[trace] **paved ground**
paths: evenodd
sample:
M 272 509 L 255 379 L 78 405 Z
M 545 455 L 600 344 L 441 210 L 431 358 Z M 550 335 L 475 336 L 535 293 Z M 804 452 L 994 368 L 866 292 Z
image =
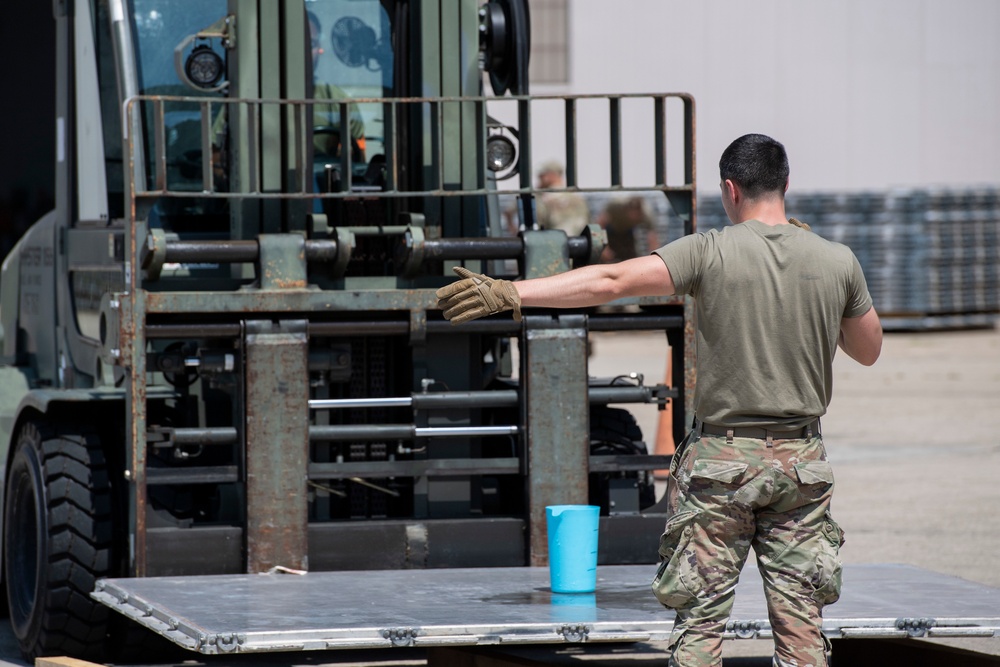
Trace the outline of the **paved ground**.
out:
M 997 515 L 996 479 L 1000 466 L 1000 329 L 929 333 L 887 334 L 881 358 L 873 368 L 865 368 L 840 355 L 835 364 L 835 399 L 824 422 L 824 434 L 838 480 L 833 512 L 848 534 L 843 556 L 847 563 L 901 562 L 1000 588 L 1000 520 Z M 666 347 L 661 334 L 597 334 L 590 374 L 603 375 L 634 371 L 643 373 L 650 384 L 663 379 Z M 770 641 L 734 641 L 726 643 L 726 667 L 768 667 Z M 0 625 L 0 664 L 22 664 L 12 643 L 5 622 Z M 1000 639 L 961 639 L 951 644 L 1000 655 Z M 653 409 L 636 411 L 648 441 L 654 441 L 659 414 Z M 420 655 L 392 654 L 392 664 L 423 664 Z M 316 665 L 321 656 L 298 654 L 296 663 Z M 390 664 L 361 656 L 349 657 L 353 664 Z
M 824 437 L 837 479 L 833 513 L 848 535 L 842 554 L 847 563 L 896 562 L 910 564 L 1000 587 L 1000 520 L 997 513 L 996 479 L 1000 469 L 1000 329 L 972 331 L 886 334 L 881 359 L 872 367 L 864 367 L 839 354 L 835 362 L 834 400 L 823 422 Z M 647 384 L 662 381 L 665 346 L 658 334 L 595 334 L 595 357 L 591 363 L 591 374 L 610 374 L 617 368 L 644 372 Z M 655 407 L 643 406 L 636 412 L 648 443 L 654 441 L 658 419 Z
M 834 400 L 823 422 L 824 437 L 838 482 L 832 511 L 848 536 L 842 552 L 845 563 L 905 563 L 1000 588 L 1000 524 L 997 483 L 1000 472 L 1000 329 L 886 334 L 881 359 L 872 367 L 863 367 L 842 354 L 835 359 Z M 607 334 L 596 338 L 592 374 L 613 373 L 615 363 L 645 374 L 647 383 L 662 381 L 663 371 L 658 367 L 667 347 L 659 335 Z M 767 655 L 770 642 L 727 642 L 727 655 Z M 637 411 L 648 441 L 653 441 L 658 419 L 655 409 Z M 1000 655 L 1000 639 L 965 640 L 954 643 Z M 657 360 L 643 363 L 647 352 Z

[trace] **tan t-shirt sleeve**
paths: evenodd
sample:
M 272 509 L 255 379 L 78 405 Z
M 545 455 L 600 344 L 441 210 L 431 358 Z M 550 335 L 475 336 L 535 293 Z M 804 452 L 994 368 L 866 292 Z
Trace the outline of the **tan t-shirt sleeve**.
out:
M 848 288 L 847 299 L 843 316 L 847 318 L 858 317 L 865 314 L 872 307 L 873 303 L 861 266 L 857 258 L 852 251 L 851 255 L 852 265 L 848 280 Z
M 700 278 L 704 263 L 706 247 L 709 242 L 707 234 L 693 234 L 685 236 L 655 250 L 652 254 L 658 255 L 666 265 L 674 284 L 676 294 L 688 294 L 696 296 L 700 285 Z

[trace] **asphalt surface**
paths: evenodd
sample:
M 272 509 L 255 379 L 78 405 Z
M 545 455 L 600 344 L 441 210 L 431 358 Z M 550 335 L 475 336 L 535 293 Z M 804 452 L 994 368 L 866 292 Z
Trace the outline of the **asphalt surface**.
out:
M 997 515 L 997 479 L 1000 461 L 1000 329 L 886 334 L 881 359 L 870 369 L 839 354 L 835 362 L 834 400 L 823 422 L 824 437 L 838 480 L 832 511 L 848 536 L 842 554 L 846 563 L 904 563 L 1000 588 L 1000 520 Z M 646 383 L 655 384 L 664 378 L 666 345 L 661 334 L 594 334 L 590 375 L 608 375 L 634 371 L 644 374 Z M 294 665 L 426 665 L 424 652 L 388 652 L 296 654 L 254 657 L 237 662 L 203 661 L 231 667 L 236 664 Z M 737 640 L 725 642 L 725 667 L 769 667 L 771 647 L 770 640 Z M 933 640 L 937 642 L 1000 656 L 1000 638 Z M 6 623 L 0 621 L 0 665 L 27 665 L 19 656 Z M 648 443 L 655 443 L 659 416 L 655 409 L 644 405 L 635 411 Z M 637 664 L 651 664 L 661 647 L 648 644 Z
M 822 422 L 825 442 L 837 482 L 831 511 L 847 535 L 841 558 L 847 563 L 903 563 L 1000 588 L 1000 524 L 997 483 L 1000 472 L 1000 328 L 982 330 L 885 334 L 881 357 L 873 367 L 864 367 L 840 353 L 834 361 L 834 399 Z M 646 383 L 661 382 L 665 372 L 642 358 L 647 353 L 663 359 L 667 347 L 658 334 L 605 334 L 595 338 L 591 374 L 612 374 L 616 365 L 645 374 Z M 727 641 L 725 656 L 770 656 L 770 641 Z M 1000 638 L 948 640 L 949 644 L 1000 656 Z M 644 406 L 635 411 L 648 443 L 654 441 L 658 419 L 655 408 Z M 732 665 L 767 667 L 769 661 L 754 663 L 737 662 Z

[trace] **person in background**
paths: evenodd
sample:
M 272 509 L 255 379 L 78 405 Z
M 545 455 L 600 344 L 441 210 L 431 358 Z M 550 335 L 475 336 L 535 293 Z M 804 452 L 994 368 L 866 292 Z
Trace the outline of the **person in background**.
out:
M 685 236 L 644 256 L 609 264 L 594 264 L 543 278 L 510 282 L 456 268 L 461 279 L 436 291 L 444 317 L 456 324 L 510 309 L 519 321 L 522 307 L 586 308 L 630 296 L 692 295 L 696 309 L 696 377 L 693 429 L 677 448 L 666 484 L 667 519 L 658 550 L 661 562 L 651 586 L 656 599 L 676 613 L 667 662 L 672 667 L 721 667 L 722 636 L 733 605 L 737 580 L 752 548 L 761 574 L 775 646 L 774 667 L 827 666 L 828 643 L 822 632 L 822 608 L 839 600 L 842 572 L 839 553 L 844 534 L 829 512 L 835 482 L 819 424 L 832 399 L 833 359 L 838 349 L 865 366 L 873 365 L 881 353 L 882 331 L 860 264 L 848 246 L 828 241 L 787 219 L 784 199 L 790 172 L 785 147 L 770 137 L 753 133 L 734 140 L 719 159 L 722 203 L 733 226 Z
M 313 105 L 313 121 L 314 147 L 320 153 L 332 158 L 339 158 L 342 147 L 340 114 L 341 106 L 335 102 L 349 99 L 349 95 L 339 87 L 331 83 L 314 81 L 312 98 L 326 102 Z M 349 115 L 348 132 L 352 154 L 351 158 L 354 163 L 363 163 L 366 157 L 365 132 L 364 122 L 356 105 L 352 104 L 348 106 Z M 307 16 L 310 34 L 313 69 L 315 70 L 324 51 L 321 45 L 321 27 L 319 19 L 313 12 L 307 10 Z
M 311 106 L 313 117 L 313 139 L 314 159 L 339 159 L 342 148 L 340 115 L 341 110 L 340 101 L 349 99 L 349 95 L 336 85 L 313 80 L 312 98 L 318 101 Z M 215 181 L 218 188 L 225 191 L 228 187 L 225 165 L 228 104 L 223 106 L 213 122 Z M 348 133 L 350 138 L 351 158 L 354 163 L 364 163 L 366 158 L 365 133 L 364 123 L 356 104 L 348 106 L 349 122 Z M 321 45 L 321 22 L 314 12 L 306 10 L 309 33 L 312 66 L 314 74 L 324 50 Z M 321 210 L 317 201 L 317 211 Z
M 536 196 L 536 212 L 538 224 L 541 229 L 560 229 L 571 237 L 580 235 L 589 223 L 590 219 L 588 204 L 580 193 L 561 191 L 563 192 L 542 192 Z M 550 161 L 542 165 L 537 174 L 538 189 L 566 188 L 563 166 L 559 162 Z
M 610 200 L 599 216 L 597 222 L 607 232 L 608 242 L 600 258 L 605 262 L 617 262 L 638 257 L 636 233 L 640 230 L 646 233 L 646 248 L 650 251 L 658 247 L 659 243 L 647 202 L 639 195 L 624 199 Z

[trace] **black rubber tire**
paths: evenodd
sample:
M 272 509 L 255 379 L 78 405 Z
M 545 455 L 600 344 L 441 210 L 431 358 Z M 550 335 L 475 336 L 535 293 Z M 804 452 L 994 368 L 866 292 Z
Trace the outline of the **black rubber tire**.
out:
M 89 597 L 97 579 L 112 573 L 112 504 L 110 479 L 98 437 L 68 427 L 57 432 L 45 423 L 29 422 L 20 429 L 8 474 L 4 514 L 4 568 L 11 625 L 24 657 L 30 660 L 40 656 L 63 655 L 99 661 L 103 653 L 111 610 Z
M 590 413 L 590 437 L 592 445 L 600 443 L 621 445 L 628 449 L 635 448 L 638 452 L 638 446 L 630 443 L 641 443 L 643 438 L 642 432 L 634 416 L 625 409 L 602 406 L 592 406 Z

